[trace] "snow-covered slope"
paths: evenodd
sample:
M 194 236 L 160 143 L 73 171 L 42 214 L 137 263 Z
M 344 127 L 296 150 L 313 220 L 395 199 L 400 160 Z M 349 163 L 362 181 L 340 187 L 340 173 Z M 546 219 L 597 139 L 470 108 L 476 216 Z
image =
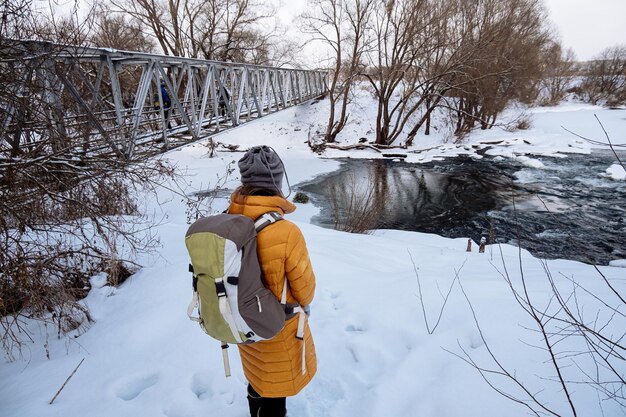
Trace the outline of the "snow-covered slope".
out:
M 494 367 L 474 321 L 469 299 L 490 349 L 502 363 L 553 409 L 567 414 L 567 406 L 544 351 L 533 346 L 541 345 L 540 335 L 532 331 L 533 322 L 517 303 L 502 275 L 506 269 L 517 289 L 523 272 L 530 296 L 538 306 L 548 305 L 550 292 L 546 268 L 565 292 L 572 290 L 572 280 L 602 299 L 614 297 L 592 266 L 570 261 L 551 261 L 546 264 L 511 246 L 489 247 L 486 253 L 466 252 L 467 240 L 400 231 L 378 231 L 371 235 L 356 235 L 322 229 L 308 223 L 316 208 L 302 204 L 291 217 L 303 230 L 317 277 L 317 291 L 310 320 L 320 364 L 316 378 L 300 395 L 287 400 L 290 417 L 406 416 L 435 417 L 507 417 L 527 415 L 528 409 L 502 397 L 485 384 L 477 371 L 457 357 L 465 349 L 480 366 Z M 219 345 L 186 317 L 186 308 L 191 296 L 191 278 L 187 271 L 188 257 L 182 240 L 187 228 L 184 203 L 164 188 L 156 200 L 147 202 L 148 208 L 166 216 L 156 231 L 163 245 L 158 253 L 140 259 L 145 267 L 119 288 L 106 287 L 102 276 L 93 278 L 93 289 L 85 301 L 96 321 L 87 331 L 61 339 L 36 321 L 27 324 L 34 334 L 34 342 L 24 345 L 20 360 L 0 363 L 0 417 L 89 416 L 235 417 L 247 415 L 245 382 L 235 347 L 230 349 L 233 377 L 224 379 Z M 310 154 L 305 143 L 309 128 L 324 112 L 324 103 L 301 105 L 217 136 L 218 141 L 243 145 L 270 144 L 282 155 L 292 185 L 336 169 L 339 163 Z M 499 149 L 521 155 L 528 152 L 526 140 L 556 152 L 569 149 L 573 139 L 555 127 L 566 122 L 546 111 L 536 115 L 535 128 L 520 134 L 485 132 L 470 137 L 470 143 L 497 138 L 506 141 Z M 172 152 L 167 156 L 186 172 L 187 192 L 209 188 L 240 153 L 223 153 L 209 159 L 201 142 Z M 581 416 L 601 416 L 595 391 L 577 384 L 573 395 Z M 595 130 L 592 112 L 609 112 L 595 108 L 581 110 L 564 107 L 560 113 L 572 122 L 590 118 L 579 126 Z M 601 266 L 600 270 L 623 295 L 626 291 L 625 268 Z M 600 307 L 597 300 L 579 289 L 579 304 L 592 319 Z M 438 325 L 431 335 L 427 332 L 419 296 L 419 281 L 429 328 L 434 327 L 449 289 L 450 295 Z M 609 127 L 622 136 L 626 123 L 611 112 Z M 48 402 L 83 358 L 83 363 L 52 405 Z M 570 358 L 562 358 L 567 378 L 579 378 Z M 605 416 L 623 415 L 613 403 L 603 403 Z M 496 379 L 499 386 L 519 395 L 519 389 L 504 379 Z M 564 351 L 576 348 L 576 340 L 564 340 L 557 347 Z M 213 209 L 220 210 L 227 205 L 225 198 L 217 200 Z M 608 324 L 623 332 L 619 318 Z M 584 358 L 573 357 L 585 368 L 591 365 Z M 353 156 L 369 156 L 369 151 L 356 151 Z M 227 185 L 237 186 L 236 174 Z M 600 313 L 600 323 L 608 317 Z

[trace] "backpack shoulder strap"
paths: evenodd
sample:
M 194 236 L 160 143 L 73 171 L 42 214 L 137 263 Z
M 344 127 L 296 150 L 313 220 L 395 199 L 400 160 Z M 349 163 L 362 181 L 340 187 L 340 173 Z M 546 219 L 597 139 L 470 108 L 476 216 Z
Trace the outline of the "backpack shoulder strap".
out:
M 266 227 L 272 224 L 284 219 L 282 214 L 277 212 L 267 212 L 259 217 L 255 222 L 255 229 L 257 234 Z M 288 282 L 286 276 L 285 276 L 283 288 L 280 303 L 286 306 L 286 295 Z
M 255 229 L 257 234 L 266 227 L 278 221 L 283 220 L 283 215 L 277 212 L 269 212 L 260 216 L 255 222 Z
M 304 341 L 304 335 L 306 315 L 304 309 L 300 306 L 296 304 L 297 306 L 292 308 L 292 312 L 299 314 L 298 325 L 296 334 L 296 338 L 302 341 L 302 346 L 301 369 L 302 375 L 305 375 L 307 371 L 306 366 L 306 344 Z M 255 222 L 255 227 L 257 234 L 266 227 L 278 221 L 283 220 L 282 214 L 275 212 L 268 212 L 259 217 Z M 288 280 L 285 274 L 284 280 L 280 303 L 286 308 L 287 306 L 286 300 L 287 296 Z

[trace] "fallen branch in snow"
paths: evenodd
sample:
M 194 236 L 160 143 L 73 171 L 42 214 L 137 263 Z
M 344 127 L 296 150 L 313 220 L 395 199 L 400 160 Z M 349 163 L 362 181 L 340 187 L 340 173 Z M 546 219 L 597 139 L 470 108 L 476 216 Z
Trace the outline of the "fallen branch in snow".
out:
M 215 148 L 221 147 L 223 151 L 234 152 L 245 152 L 248 150 L 246 149 L 240 149 L 240 145 L 234 144 L 226 144 L 221 142 L 217 142 L 215 146 Z
M 367 149 L 367 148 L 375 150 L 377 152 L 381 153 L 382 151 L 375 146 L 370 144 L 365 143 L 348 145 L 343 146 L 341 145 L 326 143 L 325 146 L 327 148 L 342 150 L 349 150 L 356 149 L 360 150 Z
M 359 150 L 368 149 L 372 149 L 379 153 L 381 153 L 386 150 L 395 149 L 406 149 L 408 148 L 404 145 L 393 146 L 389 145 L 380 145 L 376 144 L 362 143 L 347 145 L 341 145 L 329 143 L 326 143 L 321 146 L 328 148 L 342 150 L 350 150 L 355 149 Z M 399 157 L 406 157 L 406 155 L 402 155 Z
M 347 145 L 341 145 L 333 143 L 324 143 L 314 144 L 309 140 L 308 142 L 311 149 L 315 152 L 321 152 L 327 148 L 341 150 L 346 151 L 356 149 L 358 150 L 371 149 L 381 154 L 384 150 L 395 149 L 406 149 L 406 146 L 400 145 L 401 146 L 381 145 L 366 143 L 359 143 Z
M 407 149 L 407 145 L 406 144 L 402 145 L 393 145 L 375 144 L 377 145 L 372 145 L 380 149 Z
M 85 358 L 83 358 L 73 371 L 68 377 L 52 399 L 49 403 L 50 405 L 53 404 L 53 403 L 64 388 L 70 379 L 71 379 L 78 369 L 82 364 L 84 362 Z
M 408 153 L 412 153 L 419 154 L 425 152 L 426 152 L 437 149 L 441 149 L 441 145 L 433 147 L 417 150 L 408 151 Z

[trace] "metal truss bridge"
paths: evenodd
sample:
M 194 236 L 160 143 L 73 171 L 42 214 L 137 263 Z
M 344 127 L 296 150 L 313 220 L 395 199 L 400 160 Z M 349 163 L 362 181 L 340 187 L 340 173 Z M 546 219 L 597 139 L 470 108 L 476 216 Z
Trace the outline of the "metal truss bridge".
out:
M 0 46 L 0 158 L 15 158 L 34 152 L 65 154 L 115 155 L 122 158 L 129 159 L 171 148 L 209 136 L 216 132 L 284 109 L 322 95 L 328 90 L 326 72 L 290 69 L 95 48 L 58 45 L 48 42 L 3 39 Z

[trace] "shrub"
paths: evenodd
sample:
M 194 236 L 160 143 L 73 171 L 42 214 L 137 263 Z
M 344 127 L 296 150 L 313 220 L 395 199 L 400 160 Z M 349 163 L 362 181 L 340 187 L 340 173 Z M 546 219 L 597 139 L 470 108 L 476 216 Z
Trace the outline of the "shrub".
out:
M 339 185 L 334 184 L 330 187 L 329 194 L 329 199 L 334 221 L 335 229 L 353 233 L 367 233 L 376 228 L 380 225 L 380 218 L 384 208 L 383 199 L 376 198 L 376 191 L 377 183 L 375 180 L 374 174 L 370 172 L 370 175 L 363 181 L 361 181 L 353 175 L 350 175 L 348 181 Z
M 626 45 L 608 48 L 603 51 L 592 61 L 588 64 L 587 73 L 582 81 L 581 88 L 586 99 L 593 104 L 604 103 L 615 106 L 626 102 Z
M 293 200 L 294 203 L 298 203 L 305 204 L 309 202 L 310 200 L 310 198 L 305 193 L 301 192 L 297 192 L 294 197 Z

